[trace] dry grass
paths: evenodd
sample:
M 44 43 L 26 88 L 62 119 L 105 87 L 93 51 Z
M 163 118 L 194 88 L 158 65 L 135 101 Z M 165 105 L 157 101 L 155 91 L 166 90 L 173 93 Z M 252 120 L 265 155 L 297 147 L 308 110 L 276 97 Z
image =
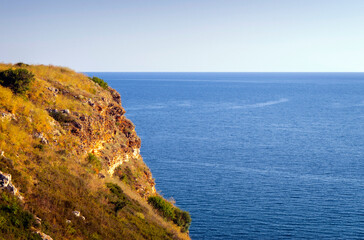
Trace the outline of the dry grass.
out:
M 50 65 L 46 66 L 47 65 L 32 65 L 28 67 L 25 67 L 36 75 L 37 79 L 38 78 L 45 81 L 55 81 L 64 84 L 64 86 L 72 87 L 79 90 L 83 90 L 90 93 L 95 93 L 97 86 L 88 79 L 88 77 L 83 74 L 79 73 L 67 68 Z
M 11 152 L 19 151 L 22 148 L 28 147 L 33 141 L 30 135 L 34 132 L 42 132 L 47 136 L 52 130 L 52 119 L 45 110 L 37 107 L 31 102 L 20 96 L 14 95 L 11 90 L 0 86 L 0 111 L 6 116 L 0 118 L 0 139 L 2 140 L 0 144 L 0 149 L 7 150 Z

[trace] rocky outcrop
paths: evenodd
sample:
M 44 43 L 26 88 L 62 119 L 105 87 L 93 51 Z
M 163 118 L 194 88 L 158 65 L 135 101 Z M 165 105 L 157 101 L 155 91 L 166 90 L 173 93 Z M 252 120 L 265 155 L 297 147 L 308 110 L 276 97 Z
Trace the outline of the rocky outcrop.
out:
M 16 116 L 15 115 L 15 114 L 9 112 L 1 111 L 0 109 L 0 119 L 15 120 L 17 120 Z
M 48 235 L 40 231 L 36 231 L 36 233 L 40 236 L 42 240 L 53 240 L 52 237 L 51 237 Z
M 67 110 L 48 109 L 49 114 L 62 125 L 61 126 L 80 139 L 81 143 L 77 150 L 79 154 L 92 153 L 100 158 L 108 174 L 113 175 L 116 168 L 126 163 L 137 165 L 137 169 L 145 169 L 148 173 L 137 179 L 136 186 L 140 186 L 139 191 L 142 196 L 147 196 L 154 192 L 154 187 L 155 183 L 149 170 L 142 160 L 140 153 L 141 140 L 136 133 L 134 125 L 130 120 L 125 117 L 125 111 L 121 104 L 121 98 L 119 93 L 110 87 L 108 90 L 108 94 L 101 97 L 92 99 L 82 98 L 77 98 L 78 100 L 91 107 L 93 112 L 92 114 L 84 114 Z
M 112 96 L 114 101 L 119 104 L 121 105 L 121 97 L 119 93 L 115 90 L 109 87 L 108 89 L 110 92 Z
M 18 190 L 13 184 L 11 180 L 11 175 L 6 173 L 4 173 L 0 171 L 0 189 L 6 190 L 13 194 L 13 195 L 17 197 L 21 200 L 23 200 L 23 198 L 20 194 Z
M 48 144 L 49 142 L 47 138 L 42 134 L 44 133 L 35 133 L 33 136 L 38 139 L 40 139 L 40 142 L 43 144 Z

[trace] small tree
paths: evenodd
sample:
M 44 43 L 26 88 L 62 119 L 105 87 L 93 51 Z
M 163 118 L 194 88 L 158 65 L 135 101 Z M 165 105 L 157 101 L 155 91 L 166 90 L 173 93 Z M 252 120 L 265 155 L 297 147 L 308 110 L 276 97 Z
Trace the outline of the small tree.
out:
M 23 94 L 27 91 L 29 90 L 31 82 L 34 80 L 34 74 L 29 71 L 26 69 L 19 68 L 17 69 L 10 69 L 0 72 L 0 85 L 4 86 L 5 87 L 9 87 L 14 93 L 19 94 Z

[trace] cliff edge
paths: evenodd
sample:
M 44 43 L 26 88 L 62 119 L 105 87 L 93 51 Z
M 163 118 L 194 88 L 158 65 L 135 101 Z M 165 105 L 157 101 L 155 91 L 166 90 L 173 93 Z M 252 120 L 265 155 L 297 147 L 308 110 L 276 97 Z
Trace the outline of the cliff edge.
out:
M 9 239 L 189 239 L 188 230 L 191 220 L 188 213 L 179 209 L 156 192 L 154 180 L 149 169 L 145 164 L 140 154 L 141 139 L 137 136 L 133 123 L 126 118 L 120 95 L 100 78 L 91 78 L 63 67 L 39 65 L 19 64 L 0 64 L 0 217 L 0 231 L 3 237 Z

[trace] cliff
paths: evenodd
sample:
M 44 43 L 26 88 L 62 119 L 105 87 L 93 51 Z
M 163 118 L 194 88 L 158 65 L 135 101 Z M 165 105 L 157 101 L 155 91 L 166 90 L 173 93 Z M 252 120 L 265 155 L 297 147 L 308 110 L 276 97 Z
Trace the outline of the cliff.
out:
M 0 64 L 0 185 L 1 192 L 0 203 L 0 229 L 3 237 L 10 239 L 171 239 L 189 239 L 187 232 L 190 222 L 189 214 L 180 210 L 171 203 L 163 199 L 156 193 L 154 180 L 149 169 L 145 164 L 140 154 L 141 139 L 137 136 L 133 123 L 126 118 L 120 95 L 100 79 L 92 79 L 66 68 L 40 65 L 28 65 L 19 63 L 14 65 L 8 64 Z M 172 212 L 168 216 L 165 209 Z

